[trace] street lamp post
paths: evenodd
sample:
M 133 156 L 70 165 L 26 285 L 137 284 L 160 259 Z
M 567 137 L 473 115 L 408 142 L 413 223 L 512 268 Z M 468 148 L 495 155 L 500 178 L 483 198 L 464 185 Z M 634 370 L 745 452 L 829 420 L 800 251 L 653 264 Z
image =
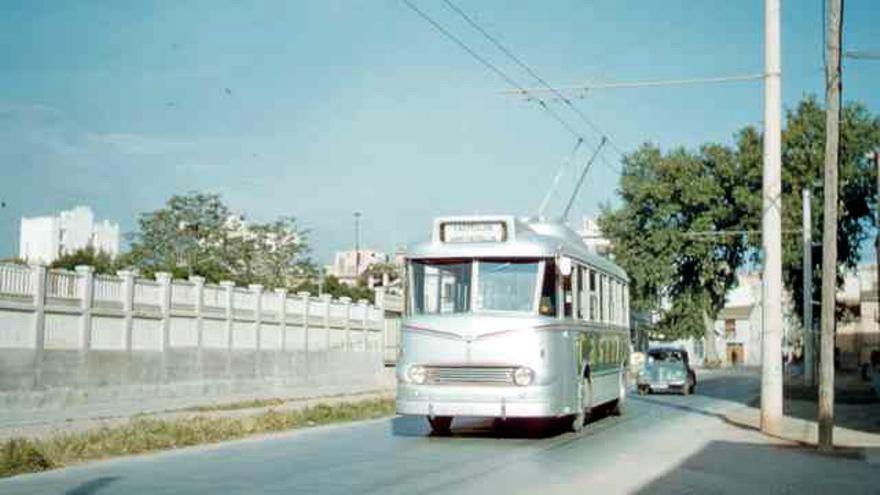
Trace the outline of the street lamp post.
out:
M 354 218 L 355 250 L 355 264 L 354 277 L 356 282 L 359 273 L 360 263 L 359 240 L 359 220 L 361 216 L 361 212 L 355 211 L 353 214 Z

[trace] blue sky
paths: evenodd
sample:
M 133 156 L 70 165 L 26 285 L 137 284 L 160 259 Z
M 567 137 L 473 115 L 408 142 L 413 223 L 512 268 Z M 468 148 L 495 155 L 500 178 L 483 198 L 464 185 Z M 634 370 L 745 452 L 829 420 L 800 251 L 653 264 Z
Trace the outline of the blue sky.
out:
M 0 194 L 8 206 L 0 211 L 0 256 L 16 254 L 18 217 L 45 214 L 78 204 L 91 204 L 99 217 L 118 221 L 126 232 L 134 228 L 137 213 L 158 208 L 172 194 L 196 189 L 221 193 L 231 207 L 258 221 L 291 214 L 312 231 L 314 256 L 321 261 L 352 244 L 352 211 L 362 211 L 362 245 L 387 250 L 426 238 L 434 215 L 482 212 L 534 213 L 560 162 L 574 143 L 571 135 L 532 104 L 499 93 L 510 88 L 397 1 L 231 2 L 218 1 L 120 2 L 6 1 L 0 3 Z M 763 4 L 762 0 L 652 2 L 633 0 L 526 2 L 458 0 L 460 6 L 548 80 L 558 84 L 659 79 L 758 73 L 763 67 Z M 760 82 L 679 88 L 597 91 L 577 104 L 625 151 L 647 140 L 667 147 L 728 140 L 741 126 L 760 123 L 763 108 Z M 822 94 L 821 0 L 783 1 L 783 98 L 789 107 L 806 93 Z M 851 0 L 846 4 L 844 44 L 847 49 L 880 49 L 880 3 L 870 0 Z M 864 101 L 873 112 L 880 112 L 880 62 L 847 60 L 844 66 L 844 99 Z M 533 83 L 437 0 L 412 0 L 441 23 L 527 85 Z M 596 213 L 600 204 L 613 200 L 617 181 L 614 153 L 607 153 L 609 165 L 592 170 L 570 218 Z M 562 192 L 573 187 L 572 170 L 563 181 Z M 582 132 L 594 141 L 599 138 L 583 125 Z M 559 108 L 573 125 L 579 120 Z M 562 194 L 553 208 L 562 209 Z

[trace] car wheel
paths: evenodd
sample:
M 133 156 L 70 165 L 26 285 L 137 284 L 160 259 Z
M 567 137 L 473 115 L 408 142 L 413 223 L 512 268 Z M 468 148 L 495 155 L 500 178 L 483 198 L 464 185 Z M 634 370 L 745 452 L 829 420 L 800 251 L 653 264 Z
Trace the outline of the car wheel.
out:
M 428 422 L 434 435 L 441 436 L 445 436 L 451 434 L 451 426 L 453 418 L 452 416 L 436 416 L 432 417 L 428 417 Z

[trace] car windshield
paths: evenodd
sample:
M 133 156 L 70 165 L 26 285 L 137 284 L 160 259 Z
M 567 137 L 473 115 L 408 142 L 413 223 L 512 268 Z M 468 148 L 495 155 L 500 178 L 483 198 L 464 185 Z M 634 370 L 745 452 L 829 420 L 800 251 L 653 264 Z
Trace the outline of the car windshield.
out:
M 530 312 L 535 311 L 536 291 L 539 269 L 539 260 L 416 260 L 411 263 L 412 280 L 412 310 L 414 314 L 438 314 L 465 313 L 473 310 L 482 311 L 497 311 Z M 472 307 L 472 299 L 473 291 L 477 291 L 474 298 Z
M 679 363 L 684 361 L 681 351 L 649 351 L 648 355 L 649 357 L 649 361 L 655 362 L 672 363 Z

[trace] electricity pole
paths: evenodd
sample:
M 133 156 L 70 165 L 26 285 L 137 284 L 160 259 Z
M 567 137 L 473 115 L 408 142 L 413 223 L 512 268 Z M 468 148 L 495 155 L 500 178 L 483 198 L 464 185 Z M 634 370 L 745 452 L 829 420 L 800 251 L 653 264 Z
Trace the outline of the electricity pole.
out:
M 781 212 L 781 137 L 780 0 L 765 0 L 765 65 L 764 94 L 764 131 L 762 236 L 764 256 L 762 295 L 763 329 L 762 350 L 761 403 L 761 430 L 768 434 L 779 434 L 781 429 L 782 411 L 782 392 L 781 345 L 782 327 Z
M 354 273 L 355 283 L 356 285 L 359 275 L 360 262 L 359 239 L 359 220 L 361 216 L 360 212 L 355 211 L 353 214 L 354 218 L 355 250 L 355 268 Z
M 812 246 L 811 195 L 809 189 L 802 190 L 803 214 L 803 263 L 802 267 L 803 275 L 803 316 L 804 338 L 804 381 L 806 386 L 811 387 L 815 385 L 814 351 L 815 343 L 812 309 L 813 302 L 812 257 Z
M 819 449 L 825 451 L 833 449 L 834 401 L 834 348 L 837 251 L 839 128 L 841 91 L 840 64 L 840 48 L 842 20 L 841 16 L 842 0 L 827 0 L 826 54 L 826 137 L 824 175 L 824 204 L 821 315 L 821 340 L 818 407 Z

